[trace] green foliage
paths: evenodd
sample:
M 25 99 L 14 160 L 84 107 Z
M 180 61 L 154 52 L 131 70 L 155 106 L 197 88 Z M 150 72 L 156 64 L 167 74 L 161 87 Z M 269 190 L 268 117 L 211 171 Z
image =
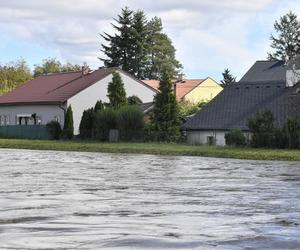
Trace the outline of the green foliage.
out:
M 231 74 L 229 69 L 227 69 L 229 68 L 225 69 L 223 73 L 222 72 L 223 80 L 221 80 L 221 84 L 224 86 L 227 86 L 236 82 L 236 77 L 235 77 Z
M 138 96 L 134 95 L 127 98 L 128 105 L 138 105 L 142 104 L 142 102 L 140 98 Z
M 162 75 L 162 71 L 166 68 L 168 69 L 171 76 L 173 78 L 177 76 L 182 68 L 182 66 L 176 58 L 175 55 L 176 50 L 175 49 L 170 38 L 164 33 L 163 34 L 163 29 L 161 19 L 156 16 L 149 21 L 147 26 L 148 30 L 148 34 L 147 41 L 149 50 L 148 51 L 148 59 L 147 66 L 145 70 L 145 79 L 160 79 Z
M 72 139 L 74 135 L 73 118 L 73 112 L 71 107 L 70 105 L 67 109 L 65 116 L 65 118 L 63 130 L 63 134 L 64 138 L 68 139 Z
M 93 135 L 95 124 L 96 115 L 94 109 L 92 108 L 88 109 L 83 112 L 79 128 L 80 134 L 80 138 L 85 139 L 91 139 Z
M 117 127 L 117 120 L 116 122 L 117 116 L 117 112 L 115 109 L 109 108 L 107 108 L 98 112 L 97 111 L 96 118 L 96 136 L 95 134 L 96 139 L 100 140 L 101 141 L 108 141 L 109 137 L 109 130 L 112 129 L 116 129 Z
M 286 147 L 291 148 L 300 148 L 300 122 L 293 118 L 289 118 L 286 122 L 283 128 L 283 130 L 286 136 Z
M 179 126 L 178 107 L 177 101 L 172 89 L 170 74 L 166 69 L 164 69 L 159 85 L 159 92 L 155 95 L 154 100 L 154 105 L 153 112 L 151 118 L 151 122 L 155 131 L 157 135 L 157 140 L 166 141 L 176 141 L 180 136 Z
M 240 129 L 233 129 L 231 130 L 225 134 L 225 139 L 226 145 L 231 146 L 245 146 L 246 144 L 246 138 Z
M 296 14 L 291 11 L 283 16 L 281 16 L 279 21 L 275 21 L 274 26 L 275 31 L 277 34 L 277 36 L 271 35 L 270 39 L 271 41 L 271 47 L 275 52 L 268 54 L 269 59 L 283 60 L 287 62 L 288 60 L 293 59 L 296 55 L 300 54 L 300 23 Z
M 140 139 L 144 125 L 144 119 L 143 121 L 144 116 L 143 114 L 137 106 L 122 106 L 117 112 L 117 128 L 119 129 L 120 135 L 121 140 L 126 141 L 130 141 Z
M 0 65 L 0 95 L 11 91 L 17 87 L 23 84 L 29 80 L 33 78 L 32 77 L 29 67 L 24 59 L 20 59 L 20 60 L 3 65 Z
M 40 65 L 35 65 L 34 72 L 34 77 L 38 77 L 37 76 L 51 73 L 70 72 L 75 71 L 79 71 L 81 70 L 81 66 L 76 64 L 67 63 L 63 65 L 62 64 L 58 59 L 54 58 L 46 58 L 48 59 L 44 59 Z
M 251 118 L 248 122 L 248 126 L 250 130 L 253 133 L 251 141 L 253 147 L 270 147 L 274 142 L 274 121 L 273 114 L 269 111 L 267 110 L 262 112 L 258 112 L 255 117 Z
M 99 101 L 97 101 L 94 107 L 94 110 L 93 110 L 96 114 L 98 111 L 102 111 L 104 109 L 104 105 L 101 100 Z
M 133 11 L 126 7 L 127 8 L 122 9 L 122 13 L 114 20 L 118 23 L 112 25 L 116 32 L 113 36 L 106 33 L 101 35 L 105 42 L 106 43 L 101 45 L 106 58 L 100 58 L 106 67 L 120 67 L 124 70 L 134 75 L 140 79 L 159 79 L 163 68 L 168 66 L 173 77 L 183 66 L 175 59 L 175 50 L 170 39 L 163 31 L 161 19 L 156 17 L 148 21 L 143 11 Z
M 47 132 L 49 133 L 50 139 L 55 140 L 59 140 L 62 134 L 62 131 L 60 123 L 57 121 L 52 121 L 46 124 Z
M 194 114 L 200 110 L 202 110 L 200 109 L 208 103 L 206 102 L 193 103 L 189 102 L 182 102 L 178 103 L 178 105 L 179 110 L 177 111 L 179 112 L 179 116 L 180 120 L 185 121 L 190 116 Z
M 108 92 L 107 96 L 109 99 L 110 103 L 110 107 L 114 108 L 118 108 L 122 106 L 127 104 L 126 92 L 125 91 L 123 82 L 121 77 L 119 73 L 118 72 L 114 72 L 112 73 L 113 75 L 112 80 L 113 81 L 109 82 L 107 92 Z

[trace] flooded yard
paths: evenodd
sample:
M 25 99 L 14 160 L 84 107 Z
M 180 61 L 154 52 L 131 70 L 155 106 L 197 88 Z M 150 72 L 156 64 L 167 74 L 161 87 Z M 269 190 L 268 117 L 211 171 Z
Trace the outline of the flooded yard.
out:
M 39 151 L 19 150 L 0 150 L 0 249 L 246 249 L 300 249 L 300 163 L 250 161 L 194 157 L 177 157 L 142 155 Z

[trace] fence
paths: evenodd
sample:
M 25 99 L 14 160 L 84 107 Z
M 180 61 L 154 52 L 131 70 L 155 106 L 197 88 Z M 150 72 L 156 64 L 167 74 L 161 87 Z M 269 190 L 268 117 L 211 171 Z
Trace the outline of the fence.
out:
M 47 131 L 47 129 L 45 125 L 9 125 L 7 126 L 0 126 L 0 137 L 3 138 L 14 138 L 33 139 L 49 139 L 49 135 Z

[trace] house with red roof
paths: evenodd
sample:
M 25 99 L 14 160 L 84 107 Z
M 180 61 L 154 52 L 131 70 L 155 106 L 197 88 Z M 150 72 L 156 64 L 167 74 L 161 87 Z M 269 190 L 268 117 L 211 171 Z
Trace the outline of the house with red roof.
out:
M 184 101 L 192 103 L 197 103 L 211 100 L 223 90 L 223 89 L 216 81 L 209 77 L 203 79 L 191 79 L 173 80 L 172 83 L 177 100 L 178 101 Z M 159 86 L 159 80 L 143 80 L 147 85 L 157 90 L 158 90 Z
M 118 72 L 122 78 L 127 96 L 137 95 L 144 103 L 152 102 L 157 90 L 124 71 L 118 68 L 103 68 L 92 71 L 88 71 L 84 69 L 78 72 L 58 73 L 43 75 L 37 77 L 14 90 L 0 97 L 0 125 L 33 125 L 37 124 L 44 125 L 51 121 L 56 120 L 63 126 L 65 113 L 68 106 L 71 105 L 73 110 L 74 130 L 75 135 L 79 133 L 79 126 L 83 111 L 94 106 L 97 101 L 108 102 L 107 89 L 108 84 L 112 79 L 112 75 L 113 71 Z

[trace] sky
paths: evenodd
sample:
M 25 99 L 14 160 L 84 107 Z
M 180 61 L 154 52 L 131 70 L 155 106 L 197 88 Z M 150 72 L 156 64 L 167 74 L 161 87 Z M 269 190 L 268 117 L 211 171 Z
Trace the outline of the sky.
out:
M 127 6 L 133 10 L 143 10 L 149 18 L 157 16 L 162 19 L 164 30 L 172 40 L 173 44 L 176 49 L 176 58 L 184 65 L 183 72 L 186 78 L 205 78 L 209 76 L 217 81 L 221 81 L 223 69 L 228 68 L 237 79 L 241 78 L 256 60 L 265 60 L 270 49 L 270 36 L 273 31 L 274 21 L 291 10 L 300 17 L 300 0 L 162 0 L 158 1 L 148 0 L 44 0 L 0 0 L 0 63 L 2 64 L 24 58 L 32 69 L 35 64 L 40 64 L 43 58 L 55 57 L 63 62 L 82 64 L 86 62 L 93 70 L 104 65 L 98 58 L 102 56 L 101 47 L 102 40 L 100 34 L 106 32 L 113 34 L 111 23 L 116 16 L 121 12 L 121 8 Z

